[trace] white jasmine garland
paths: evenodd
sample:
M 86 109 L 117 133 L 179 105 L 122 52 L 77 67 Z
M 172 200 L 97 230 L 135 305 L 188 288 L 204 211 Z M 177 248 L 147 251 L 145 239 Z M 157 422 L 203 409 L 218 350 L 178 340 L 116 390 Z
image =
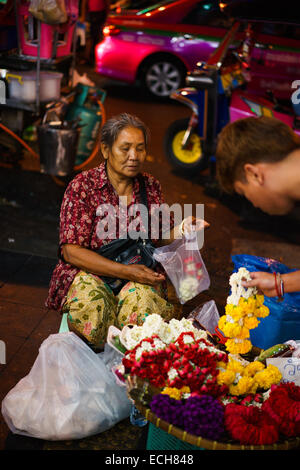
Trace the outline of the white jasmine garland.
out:
M 173 319 L 168 323 L 163 321 L 162 317 L 156 313 L 148 316 L 142 326 L 135 326 L 132 328 L 123 329 L 121 340 L 126 348 L 130 350 L 134 348 L 141 341 L 146 338 L 152 337 L 154 335 L 158 335 L 162 343 L 156 343 L 160 344 L 159 349 L 172 342 L 176 341 L 176 340 L 182 332 L 193 332 L 196 339 L 202 338 L 207 339 L 207 335 L 205 331 L 199 330 L 193 326 L 193 322 L 184 318 L 181 320 Z
M 256 287 L 245 288 L 241 285 L 242 281 L 250 281 L 251 277 L 250 273 L 246 268 L 242 267 L 243 268 L 239 268 L 238 272 L 234 273 L 230 276 L 229 283 L 231 287 L 231 295 L 227 299 L 227 304 L 238 305 L 240 297 L 243 297 L 247 299 L 252 296 L 257 294 L 257 290 Z

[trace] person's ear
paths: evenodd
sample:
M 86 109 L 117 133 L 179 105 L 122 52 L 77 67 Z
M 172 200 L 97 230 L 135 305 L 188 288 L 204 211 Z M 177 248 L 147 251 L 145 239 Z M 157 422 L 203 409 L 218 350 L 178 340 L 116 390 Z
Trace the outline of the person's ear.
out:
M 107 160 L 109 155 L 109 151 L 107 146 L 105 144 L 101 143 L 100 146 L 101 152 L 104 158 L 105 159 Z
M 248 163 L 244 165 L 244 170 L 246 179 L 248 183 L 252 182 L 252 183 L 260 185 L 264 185 L 264 175 L 263 168 L 258 164 L 252 164 Z

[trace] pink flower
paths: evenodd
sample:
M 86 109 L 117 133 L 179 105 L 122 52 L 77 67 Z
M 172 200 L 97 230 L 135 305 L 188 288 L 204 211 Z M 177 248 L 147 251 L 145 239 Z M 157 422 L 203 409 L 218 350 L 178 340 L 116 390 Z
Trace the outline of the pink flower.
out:
M 83 330 L 83 334 L 90 335 L 92 328 L 92 323 L 90 322 L 86 322 Z

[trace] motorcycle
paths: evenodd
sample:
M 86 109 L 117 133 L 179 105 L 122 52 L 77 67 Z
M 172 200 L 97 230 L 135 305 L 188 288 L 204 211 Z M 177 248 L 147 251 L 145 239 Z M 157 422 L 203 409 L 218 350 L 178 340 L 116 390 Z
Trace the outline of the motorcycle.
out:
M 254 42 L 251 26 L 247 27 L 243 40 L 237 46 L 236 41 L 242 38 L 240 31 L 240 22 L 236 22 L 228 32 L 219 46 L 210 57 L 206 63 L 199 63 L 194 71 L 187 74 L 186 82 L 187 87 L 176 90 L 169 97 L 191 108 L 192 113 L 190 118 L 180 119 L 172 123 L 167 130 L 164 139 L 164 148 L 166 156 L 173 168 L 188 174 L 194 174 L 207 168 L 209 163 L 214 169 L 216 140 L 218 134 L 225 125 L 238 119 L 253 116 L 272 116 L 284 122 L 300 135 L 300 119 L 293 107 L 280 104 L 269 91 L 268 99 L 247 91 L 247 84 L 249 80 L 251 52 Z

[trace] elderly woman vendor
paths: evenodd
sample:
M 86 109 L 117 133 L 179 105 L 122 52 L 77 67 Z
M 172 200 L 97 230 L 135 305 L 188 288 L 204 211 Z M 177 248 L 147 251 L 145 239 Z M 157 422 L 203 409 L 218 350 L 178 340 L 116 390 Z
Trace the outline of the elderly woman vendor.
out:
M 141 324 L 147 315 L 154 313 L 160 314 L 167 321 L 174 315 L 174 307 L 164 298 L 162 286 L 165 280 L 164 274 L 140 264 L 121 264 L 106 258 L 97 252 L 100 247 L 118 237 L 121 231 L 127 230 L 130 223 L 130 206 L 141 202 L 138 176 L 145 160 L 148 140 L 148 130 L 138 118 L 124 113 L 108 120 L 104 125 L 101 132 L 101 151 L 105 161 L 95 168 L 83 172 L 75 177 L 66 190 L 62 203 L 60 219 L 60 247 L 61 257 L 52 275 L 46 307 L 68 313 L 68 321 L 69 329 L 75 332 L 95 349 L 102 348 L 106 340 L 108 326 L 114 325 L 120 328 L 129 323 Z M 154 177 L 146 173 L 141 173 L 145 183 L 148 205 L 161 205 L 164 201 L 160 184 Z M 98 209 L 109 204 L 114 207 L 119 207 L 127 196 L 127 215 L 121 219 L 116 211 L 116 232 L 110 234 L 105 211 Z M 101 278 L 107 276 L 128 281 L 116 296 Z M 160 240 L 165 244 L 170 243 L 174 237 L 178 237 L 179 227 L 171 228 L 169 240 Z M 107 234 L 105 238 L 99 238 L 99 232 Z

